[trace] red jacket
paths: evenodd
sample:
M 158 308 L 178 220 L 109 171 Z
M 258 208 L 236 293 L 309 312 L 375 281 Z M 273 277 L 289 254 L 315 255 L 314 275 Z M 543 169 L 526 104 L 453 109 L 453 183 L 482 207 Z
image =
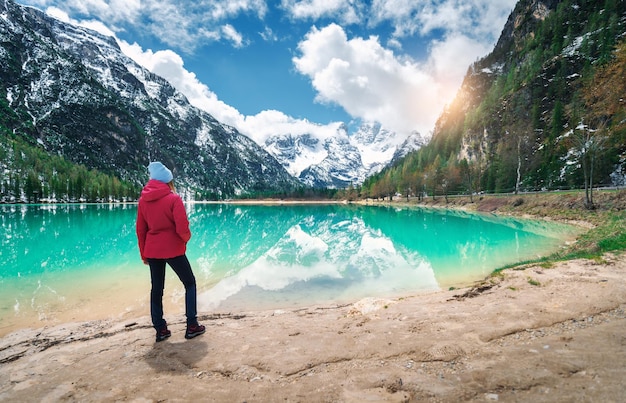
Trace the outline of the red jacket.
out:
M 150 180 L 143 189 L 138 204 L 136 230 L 141 257 L 144 263 L 147 258 L 164 259 L 180 256 L 186 254 L 186 244 L 191 237 L 186 211 L 180 196 L 173 192 L 168 185 L 157 180 Z

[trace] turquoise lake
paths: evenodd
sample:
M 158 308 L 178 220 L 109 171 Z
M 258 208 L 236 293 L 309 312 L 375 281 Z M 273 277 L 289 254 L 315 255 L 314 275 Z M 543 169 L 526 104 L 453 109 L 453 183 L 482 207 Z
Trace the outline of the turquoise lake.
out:
M 545 255 L 557 250 L 575 237 L 576 228 L 555 223 L 445 210 L 335 204 L 270 205 L 206 204 L 186 204 L 192 231 L 187 253 L 197 278 L 199 313 L 288 308 L 317 304 L 343 303 L 369 297 L 397 297 L 467 285 L 487 277 L 495 268 Z M 148 315 L 149 269 L 140 261 L 135 232 L 136 204 L 107 205 L 1 205 L 0 286 L 0 335 L 19 327 L 39 327 L 64 321 L 84 321 L 106 317 L 135 317 Z M 184 291 L 172 271 L 168 270 L 165 300 L 166 318 L 182 316 Z

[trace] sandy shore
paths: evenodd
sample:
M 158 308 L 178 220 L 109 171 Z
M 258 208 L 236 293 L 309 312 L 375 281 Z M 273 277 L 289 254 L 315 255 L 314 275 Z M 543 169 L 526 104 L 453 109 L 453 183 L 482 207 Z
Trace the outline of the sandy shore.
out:
M 172 338 L 157 344 L 147 316 L 121 323 L 111 320 L 68 324 L 35 330 L 21 330 L 0 339 L 0 401 L 174 401 L 275 402 L 449 401 L 618 402 L 626 395 L 626 255 L 608 255 L 600 262 L 582 260 L 563 262 L 551 268 L 534 266 L 519 270 L 508 270 L 501 276 L 493 277 L 475 287 L 391 300 L 363 300 L 346 306 L 323 306 L 285 311 L 204 314 L 201 318 L 208 332 L 192 340 L 184 340 L 184 323 L 170 319 Z

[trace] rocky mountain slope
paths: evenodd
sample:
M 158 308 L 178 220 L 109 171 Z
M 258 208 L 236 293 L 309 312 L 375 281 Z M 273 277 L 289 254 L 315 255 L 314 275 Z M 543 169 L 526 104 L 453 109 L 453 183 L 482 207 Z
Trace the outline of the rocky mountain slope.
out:
M 520 0 L 511 14 L 493 51 L 471 66 L 455 99 L 439 117 L 429 143 L 394 166 L 365 182 L 362 193 L 373 196 L 418 189 L 432 195 L 453 193 L 510 192 L 528 190 L 575 188 L 603 185 L 622 185 L 626 176 L 626 105 L 624 101 L 626 61 L 626 2 L 614 0 L 588 1 L 560 0 Z
M 423 138 L 417 132 L 406 138 L 402 138 L 396 133 L 384 129 L 380 124 L 370 123 L 364 123 L 354 132 L 350 133 L 345 125 L 340 126 L 334 136 L 323 139 L 316 138 L 309 134 L 299 136 L 287 135 L 278 135 L 269 137 L 262 146 L 272 155 L 293 175 L 306 185 L 314 187 L 345 188 L 351 185 L 359 185 L 368 177 L 377 173 L 390 163 L 421 147 L 424 143 Z
M 302 186 L 340 188 L 362 183 L 368 176 L 379 171 L 393 159 L 419 148 L 423 141 L 416 135 L 402 142 L 396 135 L 374 124 L 363 125 L 357 132 L 349 134 L 343 125 L 332 138 L 321 139 L 310 136 L 273 136 L 260 145 L 204 112 L 191 106 L 185 97 L 162 78 L 151 73 L 123 54 L 115 40 L 93 31 L 56 20 L 35 9 L 20 6 L 10 0 L 2 0 L 0 7 L 0 101 L 1 111 L 0 128 L 6 135 L 0 142 L 0 202 L 51 200 L 98 200 L 135 198 L 139 187 L 146 179 L 145 166 L 152 160 L 160 160 L 172 168 L 177 178 L 179 191 L 191 199 L 219 199 L 245 194 L 253 195 L 286 192 Z
M 124 55 L 114 39 L 87 29 L 60 22 L 35 9 L 20 6 L 9 0 L 0 1 L 0 128 L 3 134 L 0 144 L 2 193 L 3 201 L 32 200 L 32 196 L 61 199 L 87 197 L 87 187 L 83 184 L 76 193 L 53 184 L 61 168 L 36 165 L 42 157 L 24 160 L 27 154 L 57 156 L 74 164 L 80 164 L 136 185 L 147 179 L 146 166 L 150 160 L 160 160 L 171 167 L 177 179 L 178 188 L 190 198 L 220 198 L 261 191 L 286 191 L 298 186 L 298 182 L 271 156 L 253 141 L 233 128 L 222 124 L 206 113 L 194 107 L 166 81 L 143 68 Z M 41 181 L 32 195 L 23 185 L 29 176 Z M 95 198 L 102 199 L 112 196 L 96 193 Z M 28 149 L 27 153 L 15 153 L 16 148 Z M 76 180 L 68 174 L 67 182 Z

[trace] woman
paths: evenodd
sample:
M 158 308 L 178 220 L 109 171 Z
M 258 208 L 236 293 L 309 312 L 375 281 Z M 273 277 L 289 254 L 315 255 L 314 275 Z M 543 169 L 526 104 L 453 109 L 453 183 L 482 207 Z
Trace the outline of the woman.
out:
M 186 256 L 186 245 L 191 236 L 187 214 L 180 196 L 175 193 L 172 172 L 160 162 L 151 162 L 148 167 L 150 179 L 143 189 L 138 204 L 136 230 L 141 257 L 144 263 L 150 266 L 152 288 L 150 296 L 151 315 L 152 323 L 156 331 L 156 342 L 162 341 L 172 335 L 163 316 L 163 295 L 165 278 L 166 262 L 173 269 L 185 287 L 185 303 L 187 323 L 185 338 L 191 339 L 205 332 L 205 326 L 199 324 L 197 320 L 196 291 L 196 281 L 189 262 Z

